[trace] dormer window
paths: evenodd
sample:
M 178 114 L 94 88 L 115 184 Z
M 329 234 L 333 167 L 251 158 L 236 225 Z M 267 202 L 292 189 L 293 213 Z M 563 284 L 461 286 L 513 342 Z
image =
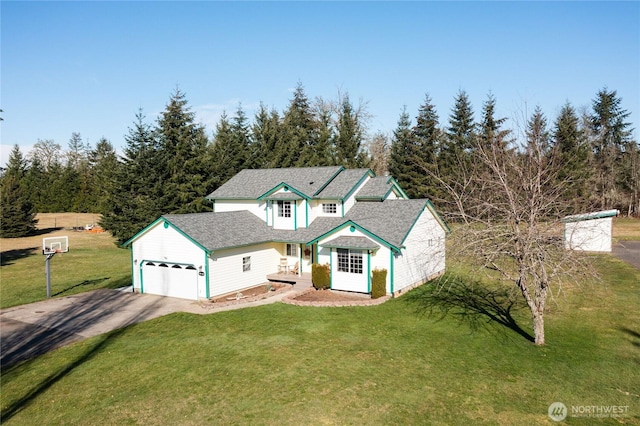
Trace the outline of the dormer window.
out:
M 277 201 L 277 213 L 278 217 L 282 217 L 289 218 L 291 217 L 291 202 L 289 201 Z
M 336 214 L 337 212 L 337 204 L 335 203 L 322 203 L 323 213 L 328 214 Z

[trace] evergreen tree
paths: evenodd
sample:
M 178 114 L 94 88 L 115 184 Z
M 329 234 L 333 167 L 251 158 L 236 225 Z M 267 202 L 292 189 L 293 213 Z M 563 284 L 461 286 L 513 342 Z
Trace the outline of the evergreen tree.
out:
M 331 105 L 319 99 L 316 105 L 317 135 L 317 153 L 316 166 L 327 166 L 336 165 L 335 159 L 334 132 Z
M 552 138 L 554 148 L 559 151 L 557 158 L 561 161 L 564 166 L 557 175 L 559 179 L 570 184 L 566 192 L 567 204 L 572 210 L 564 213 L 569 214 L 573 211 L 580 211 L 581 207 L 585 205 L 588 198 L 587 185 L 589 174 L 588 164 L 589 158 L 589 148 L 586 142 L 585 135 L 579 126 L 579 119 L 572 105 L 567 102 L 562 108 L 555 122 Z
M 354 110 L 353 106 L 350 101 L 347 93 L 340 103 L 340 108 L 337 121 L 335 140 L 335 163 L 349 168 L 359 168 L 364 167 L 369 163 L 365 153 L 362 149 L 362 144 L 364 137 L 364 129 L 359 112 Z
M 15 145 L 10 154 L 6 169 L 3 174 L 0 183 L 1 212 L 0 221 L 0 237 L 21 237 L 26 236 L 34 232 L 37 221 L 35 217 L 36 214 L 24 181 L 27 170 L 27 163 L 22 154 L 18 145 Z
M 479 145 L 484 149 L 504 149 L 508 143 L 507 137 L 510 132 L 507 130 L 502 130 L 502 125 L 506 122 L 506 118 L 495 118 L 495 114 L 496 98 L 491 94 L 489 94 L 486 101 L 484 102 L 482 110 L 482 120 L 480 124 L 479 136 Z
M 594 191 L 597 197 L 600 208 L 605 209 L 617 207 L 621 207 L 620 191 L 620 168 L 616 166 L 621 162 L 623 153 L 631 142 L 631 134 L 630 123 L 624 121 L 629 117 L 630 113 L 621 108 L 621 98 L 617 97 L 617 91 L 609 91 L 605 88 L 598 92 L 592 104 L 593 114 L 589 117 L 589 121 L 592 137 L 592 148 L 594 156 L 596 176 Z
M 251 129 L 251 135 L 252 141 L 250 158 L 249 163 L 255 168 L 272 168 L 276 167 L 275 160 L 276 150 L 279 145 L 280 129 L 280 118 L 278 112 L 273 109 L 270 113 L 262 103 L 255 117 L 254 123 Z
M 398 182 L 410 198 L 414 198 L 416 194 L 411 185 L 413 180 L 412 175 L 416 169 L 416 165 L 411 163 L 413 136 L 411 129 L 411 121 L 405 105 L 402 111 L 396 128 L 393 133 L 389 159 L 389 172 Z
M 160 201 L 164 213 L 190 213 L 204 211 L 208 208 L 204 204 L 204 195 L 207 189 L 206 178 L 205 159 L 208 142 L 203 126 L 195 124 L 195 115 L 188 106 L 185 94 L 176 89 L 164 111 L 160 115 L 157 125 L 157 133 L 159 146 L 158 159 L 162 174 L 161 179 L 162 183 Z
M 315 159 L 317 140 L 315 136 L 315 120 L 312 112 L 310 103 L 304 91 L 303 85 L 299 82 L 294 92 L 294 96 L 284 116 L 283 123 L 283 137 L 278 150 L 277 161 L 277 167 L 289 167 L 293 166 L 306 167 L 314 166 L 317 160 Z
M 35 210 L 39 212 L 49 212 L 48 207 L 50 198 L 48 194 L 51 176 L 47 173 L 37 157 L 35 157 L 29 161 L 29 165 L 24 180 L 26 189 Z
M 211 187 L 214 189 L 220 186 L 244 168 L 245 162 L 245 156 L 248 149 L 248 133 L 243 113 L 237 115 L 231 123 L 224 112 L 216 128 L 213 145 L 211 149 L 211 175 L 213 179 Z
M 441 186 L 452 187 L 462 182 L 468 182 L 471 170 L 471 155 L 475 142 L 475 130 L 474 113 L 466 91 L 459 91 L 455 99 L 454 105 L 449 116 L 449 127 L 443 136 L 438 158 L 438 175 L 442 181 Z M 444 191 L 439 201 L 440 209 L 450 213 L 457 209 L 456 204 L 459 200 L 454 200 L 451 191 Z
M 419 108 L 418 116 L 416 118 L 416 124 L 412 130 L 413 134 L 411 148 L 409 154 L 411 163 L 414 164 L 414 171 L 410 173 L 411 179 L 410 187 L 413 194 L 412 198 L 440 197 L 441 195 L 438 189 L 438 185 L 433 176 L 437 169 L 437 153 L 440 143 L 440 130 L 438 127 L 438 117 L 435 106 L 427 93 L 424 103 Z
M 107 210 L 109 196 L 116 188 L 116 182 L 118 174 L 118 169 L 121 165 L 118 160 L 117 155 L 113 146 L 107 139 L 101 138 L 98 142 L 95 149 L 89 152 L 89 160 L 91 168 L 92 197 L 95 201 L 95 205 L 93 211 L 101 212 Z
M 100 225 L 114 235 L 118 243 L 122 243 L 132 237 L 141 229 L 159 216 L 162 212 L 159 197 L 161 193 L 162 182 L 158 168 L 158 146 L 153 129 L 144 120 L 145 118 L 141 110 L 136 115 L 136 120 L 125 137 L 126 144 L 123 157 L 115 171 L 114 189 L 108 195 L 104 202 Z

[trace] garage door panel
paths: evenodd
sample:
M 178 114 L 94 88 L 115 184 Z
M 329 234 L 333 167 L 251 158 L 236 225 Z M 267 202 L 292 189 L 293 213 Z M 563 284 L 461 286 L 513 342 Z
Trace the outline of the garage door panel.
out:
M 198 275 L 197 271 L 193 265 L 185 265 L 166 263 L 158 263 L 148 262 L 143 265 L 143 292 L 147 294 L 152 294 L 193 300 L 197 300 L 198 296 Z

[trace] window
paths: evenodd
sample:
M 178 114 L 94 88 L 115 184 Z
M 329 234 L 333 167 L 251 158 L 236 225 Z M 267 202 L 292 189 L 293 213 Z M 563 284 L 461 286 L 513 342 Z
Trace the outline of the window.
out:
M 298 256 L 297 251 L 297 245 L 295 244 L 287 243 L 286 246 L 286 255 L 292 257 L 296 257 Z
M 249 256 L 245 257 L 243 257 L 243 272 L 247 272 L 251 270 L 251 257 Z
M 337 204 L 335 203 L 322 203 L 323 213 L 332 214 L 338 213 L 337 212 Z
M 290 218 L 291 216 L 291 202 L 287 201 L 277 201 L 278 211 L 278 217 L 283 217 Z
M 337 249 L 338 265 L 338 271 L 342 272 L 346 272 L 359 274 L 363 274 L 363 261 L 362 250 Z
M 341 272 L 348 272 L 349 270 L 349 250 L 345 249 L 337 249 L 338 265 L 338 271 Z

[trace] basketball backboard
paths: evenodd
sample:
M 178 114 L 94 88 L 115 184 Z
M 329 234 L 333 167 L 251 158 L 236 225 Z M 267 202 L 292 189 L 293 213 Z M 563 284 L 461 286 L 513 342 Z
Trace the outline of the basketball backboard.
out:
M 43 238 L 43 253 L 44 255 L 56 253 L 65 253 L 69 251 L 68 238 L 67 236 L 61 236 L 57 237 L 47 237 Z

